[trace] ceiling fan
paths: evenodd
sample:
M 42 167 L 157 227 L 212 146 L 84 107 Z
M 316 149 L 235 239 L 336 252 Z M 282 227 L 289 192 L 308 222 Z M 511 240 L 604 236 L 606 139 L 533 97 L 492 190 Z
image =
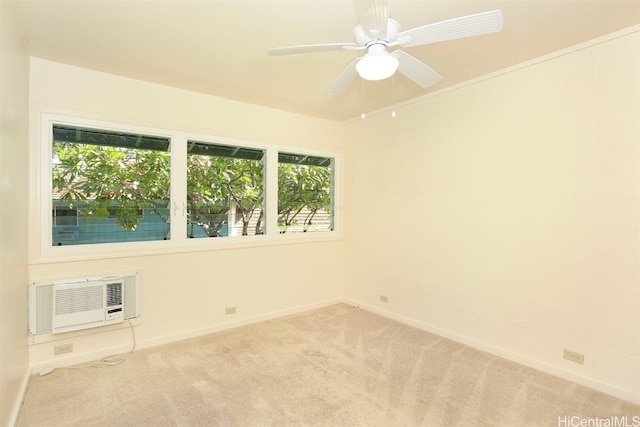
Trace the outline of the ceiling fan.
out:
M 329 90 L 329 94 L 338 94 L 347 88 L 358 74 L 365 80 L 382 80 L 390 77 L 398 71 L 423 88 L 436 84 L 443 78 L 438 73 L 416 58 L 401 50 L 387 50 L 396 46 L 409 47 L 480 35 L 498 32 L 502 30 L 502 15 L 500 9 L 456 18 L 402 31 L 398 22 L 390 17 L 386 0 L 355 0 L 356 13 L 360 23 L 353 30 L 356 43 L 332 43 L 292 46 L 267 49 L 267 54 L 273 56 L 332 51 L 352 51 L 367 50 L 364 55 L 353 60 L 340 74 Z

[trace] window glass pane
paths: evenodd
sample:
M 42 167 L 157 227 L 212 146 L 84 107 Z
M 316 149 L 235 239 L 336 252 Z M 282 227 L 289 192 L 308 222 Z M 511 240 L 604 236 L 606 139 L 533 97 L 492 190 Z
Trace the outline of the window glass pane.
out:
M 334 171 L 334 159 L 326 157 L 309 156 L 301 154 L 285 153 L 279 153 L 278 180 L 278 225 L 280 233 L 324 231 L 333 231 L 334 210 L 333 205 Z
M 77 226 L 77 209 L 62 205 L 60 206 L 53 205 L 53 222 L 54 226 Z
M 166 138 L 58 125 L 54 125 L 52 148 L 52 203 L 53 207 L 52 242 L 53 246 L 156 240 L 169 239 L 169 185 L 170 181 L 169 158 L 170 139 Z
M 265 222 L 264 197 L 264 151 L 250 148 L 212 144 L 202 142 L 188 141 L 187 160 L 187 237 L 193 238 L 250 235 L 264 234 Z

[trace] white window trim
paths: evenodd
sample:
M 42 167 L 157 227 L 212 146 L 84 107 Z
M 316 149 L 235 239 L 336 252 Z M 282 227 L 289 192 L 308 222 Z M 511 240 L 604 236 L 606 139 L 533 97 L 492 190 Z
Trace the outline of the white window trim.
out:
M 30 163 L 32 181 L 30 187 L 30 225 L 29 236 L 31 260 L 32 264 L 66 261 L 112 258 L 198 251 L 221 250 L 248 247 L 317 242 L 341 239 L 340 218 L 340 155 L 336 153 L 292 146 L 277 145 L 231 138 L 106 121 L 73 114 L 44 110 L 37 112 L 33 124 L 31 141 L 33 154 Z M 170 222 L 171 240 L 166 240 L 60 246 L 53 246 L 51 233 L 52 221 L 51 179 L 52 129 L 54 124 L 58 124 L 121 132 L 127 132 L 170 138 L 171 196 L 172 217 Z M 265 184 L 266 234 L 253 236 L 241 236 L 212 239 L 189 239 L 186 235 L 186 185 L 187 153 L 186 148 L 188 140 L 245 147 L 265 150 Z M 277 220 L 278 194 L 278 152 L 290 152 L 334 158 L 333 197 L 334 222 L 332 231 L 307 233 L 279 233 Z

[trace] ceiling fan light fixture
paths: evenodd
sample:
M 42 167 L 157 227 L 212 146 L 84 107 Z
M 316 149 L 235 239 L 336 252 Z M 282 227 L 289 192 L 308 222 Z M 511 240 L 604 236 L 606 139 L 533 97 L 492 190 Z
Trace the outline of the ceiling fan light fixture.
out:
M 396 71 L 399 65 L 398 59 L 385 51 L 382 53 L 370 52 L 360 59 L 356 64 L 356 69 L 358 73 L 363 79 L 372 81 L 383 80 L 392 76 Z

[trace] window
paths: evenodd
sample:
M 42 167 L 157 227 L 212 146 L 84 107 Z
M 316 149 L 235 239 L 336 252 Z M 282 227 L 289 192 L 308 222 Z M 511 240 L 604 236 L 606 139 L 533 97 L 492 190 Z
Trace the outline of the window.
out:
M 161 240 L 169 238 L 169 139 L 157 137 L 58 125 L 54 125 L 52 149 L 52 197 L 53 213 L 52 246 L 98 243 Z
M 249 235 L 259 235 L 264 233 L 264 151 L 250 148 L 211 144 L 188 140 L 187 175 L 187 234 L 189 238 Z
M 40 256 L 48 257 L 100 254 L 106 251 L 149 250 L 195 250 L 207 245 L 227 245 L 219 242 L 264 242 L 259 244 L 302 238 L 302 233 L 332 232 L 335 228 L 335 155 L 301 150 L 282 150 L 270 145 L 205 135 L 193 135 L 183 131 L 163 130 L 43 113 L 40 144 L 36 151 L 34 174 L 43 188 L 48 188 L 34 204 L 32 221 L 35 238 L 41 240 Z
M 278 225 L 280 233 L 320 231 L 332 231 L 334 227 L 333 191 L 334 185 L 334 162 L 332 158 L 280 152 L 278 156 Z

